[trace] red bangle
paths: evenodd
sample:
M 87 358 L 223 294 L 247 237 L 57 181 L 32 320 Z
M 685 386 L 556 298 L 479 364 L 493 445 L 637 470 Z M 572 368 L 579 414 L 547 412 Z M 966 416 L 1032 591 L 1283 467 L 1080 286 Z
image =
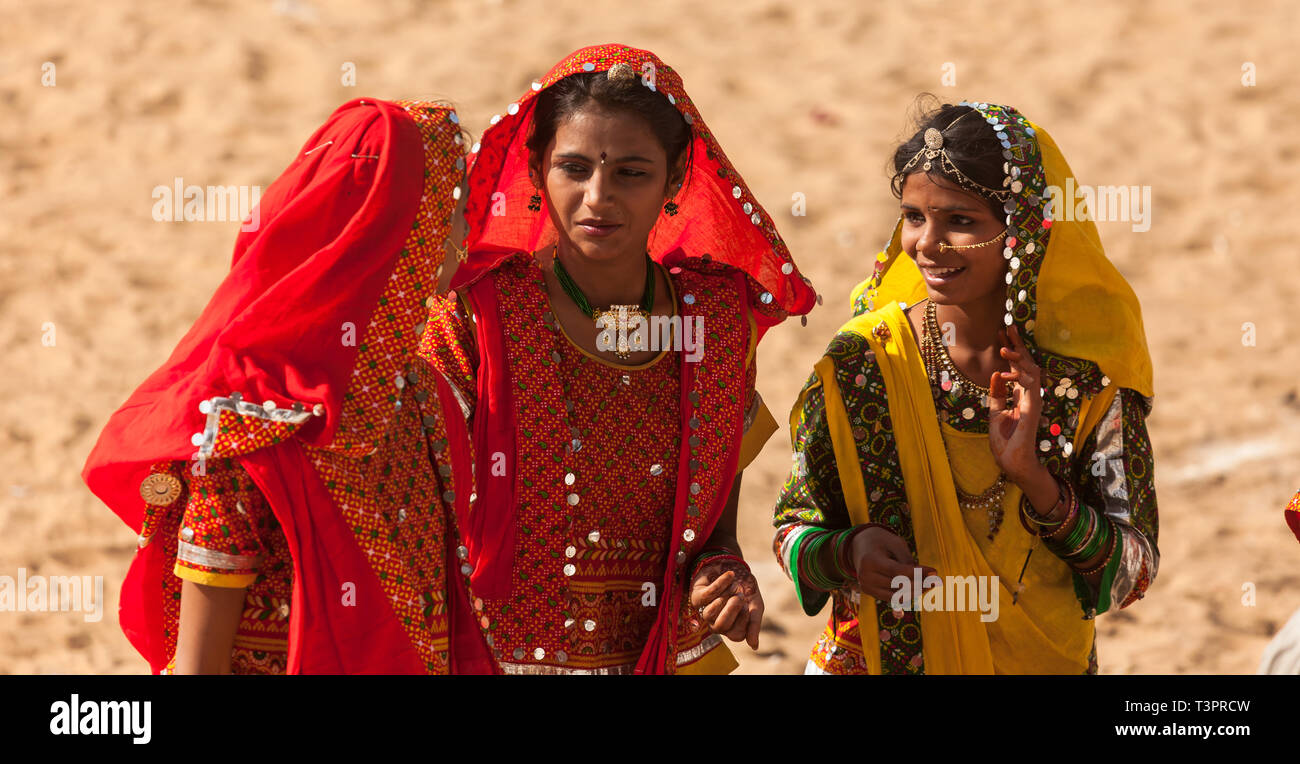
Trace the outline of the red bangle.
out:
M 732 553 L 728 550 L 718 550 L 710 553 L 710 550 L 704 550 L 697 557 L 692 567 L 689 580 L 693 581 L 698 575 L 701 568 L 706 565 L 716 562 L 727 560 L 731 560 L 736 562 L 743 566 L 746 571 L 750 571 L 748 564 L 740 557 Z
M 879 523 L 868 523 L 854 527 L 846 536 L 837 550 L 836 559 L 836 564 L 839 569 L 838 572 L 850 583 L 857 581 L 857 574 L 849 554 L 853 540 L 860 533 L 870 528 L 877 527 L 889 530 L 887 526 Z

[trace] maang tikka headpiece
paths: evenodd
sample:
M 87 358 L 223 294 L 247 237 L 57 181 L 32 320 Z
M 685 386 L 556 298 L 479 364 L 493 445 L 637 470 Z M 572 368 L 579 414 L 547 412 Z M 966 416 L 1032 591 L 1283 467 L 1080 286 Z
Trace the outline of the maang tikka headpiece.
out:
M 944 145 L 944 133 L 959 121 L 974 110 L 961 115 L 941 131 L 933 127 L 927 128 L 924 134 L 924 147 L 915 154 L 903 168 L 904 175 L 924 157 L 925 161 L 921 168 L 925 172 L 929 172 L 933 169 L 934 159 L 938 158 L 940 172 L 956 181 L 960 185 L 970 191 L 1005 202 L 1011 197 L 1012 193 L 1009 189 L 996 190 L 975 182 L 960 171 L 947 155 Z
M 620 84 L 624 82 L 629 81 L 637 75 L 629 64 L 620 61 L 609 68 L 606 75 L 609 80 Z

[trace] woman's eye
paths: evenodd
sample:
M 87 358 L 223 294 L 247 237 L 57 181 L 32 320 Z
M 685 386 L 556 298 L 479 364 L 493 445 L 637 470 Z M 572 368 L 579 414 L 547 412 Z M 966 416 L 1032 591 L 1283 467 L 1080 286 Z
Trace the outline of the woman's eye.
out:
M 567 163 L 560 166 L 561 170 L 569 174 L 573 175 L 585 173 L 587 170 L 586 166 L 574 163 Z
M 964 226 L 973 224 L 974 221 L 970 218 L 965 216 L 957 215 L 952 217 L 951 222 L 955 225 Z
M 915 224 L 920 224 L 924 222 L 924 216 L 918 212 L 906 212 L 904 218 L 907 222 Z
M 628 168 L 624 168 L 626 169 L 621 170 L 621 174 L 630 177 L 641 177 L 647 174 L 645 171 Z

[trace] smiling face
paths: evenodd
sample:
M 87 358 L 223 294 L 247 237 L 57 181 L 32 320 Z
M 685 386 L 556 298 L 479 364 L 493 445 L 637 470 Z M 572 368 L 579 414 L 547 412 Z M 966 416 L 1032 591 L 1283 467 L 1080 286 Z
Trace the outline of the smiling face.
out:
M 532 173 L 547 201 L 551 221 L 561 237 L 579 256 L 602 261 L 639 257 L 646 248 L 648 237 L 670 193 L 670 174 L 665 150 L 645 120 L 631 112 L 611 112 L 592 105 L 577 111 L 558 125 L 555 135 Z
M 940 242 L 953 246 L 977 244 L 991 240 L 1005 229 L 1004 221 L 994 215 L 985 199 L 923 173 L 908 175 L 903 185 L 901 205 L 903 216 L 901 246 L 914 260 L 923 275 L 929 297 L 935 303 L 943 305 L 966 305 L 992 300 L 1000 302 L 1006 288 L 1005 276 L 1007 261 L 1003 258 L 1001 241 L 965 250 L 940 249 Z

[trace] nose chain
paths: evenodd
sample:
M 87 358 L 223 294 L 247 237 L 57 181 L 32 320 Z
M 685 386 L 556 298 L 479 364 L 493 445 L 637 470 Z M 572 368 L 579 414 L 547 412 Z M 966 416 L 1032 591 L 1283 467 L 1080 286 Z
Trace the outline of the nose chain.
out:
M 941 253 L 945 251 L 956 251 L 974 249 L 986 246 L 1002 240 L 1007 236 L 1007 230 L 1005 229 L 992 239 L 980 243 L 965 245 L 951 245 L 944 242 L 940 242 L 939 247 Z

